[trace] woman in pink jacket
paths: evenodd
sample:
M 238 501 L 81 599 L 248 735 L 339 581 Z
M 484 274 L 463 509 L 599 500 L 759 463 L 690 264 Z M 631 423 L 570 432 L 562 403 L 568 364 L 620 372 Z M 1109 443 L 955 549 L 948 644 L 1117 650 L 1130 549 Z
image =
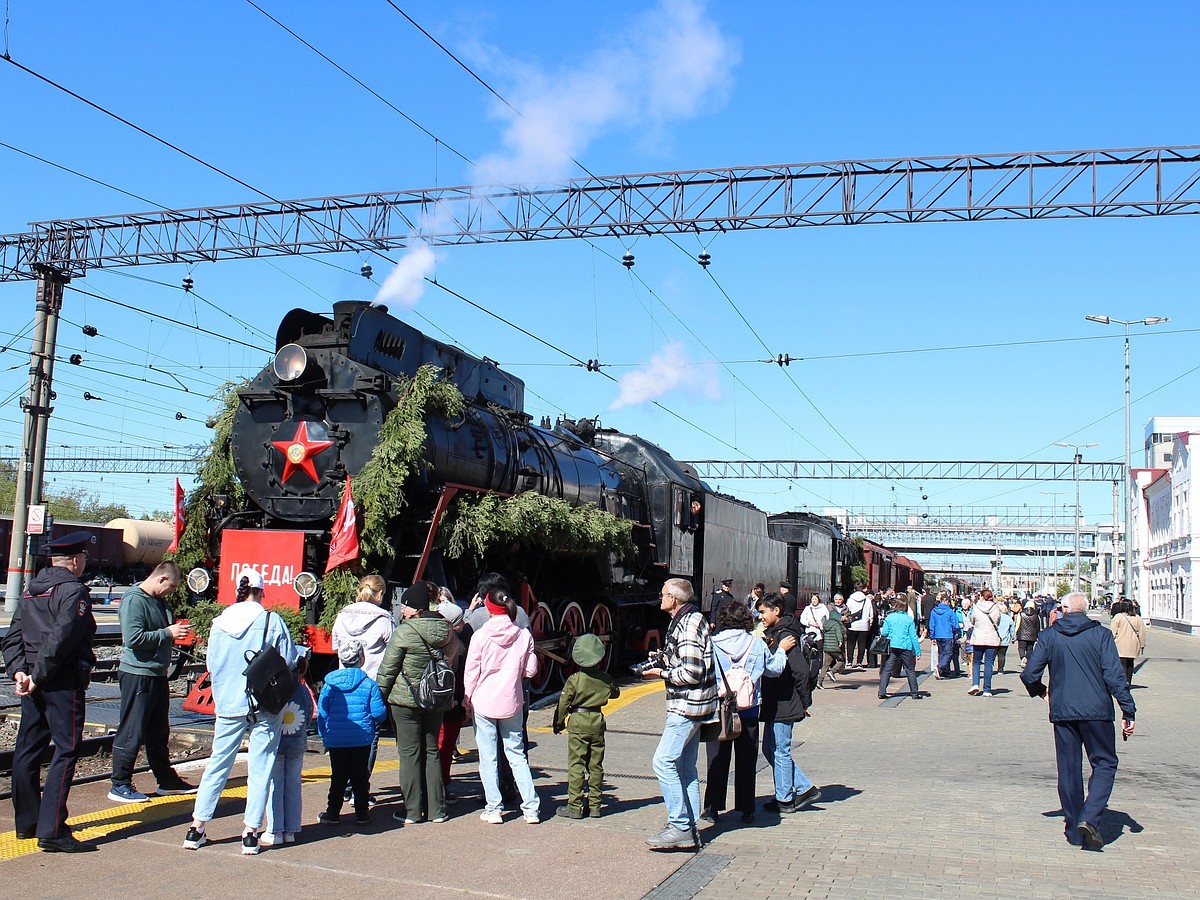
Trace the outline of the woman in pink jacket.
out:
M 534 786 L 524 747 L 522 716 L 524 699 L 523 680 L 536 674 L 538 668 L 532 635 L 515 624 L 517 605 L 505 592 L 495 588 L 483 598 L 491 619 L 471 637 L 465 666 L 464 681 L 465 707 L 473 714 L 480 775 L 485 791 L 486 805 L 480 819 L 490 824 L 502 824 L 502 797 L 499 785 L 497 736 L 501 741 L 522 799 L 521 807 L 525 823 L 538 824 L 540 802 Z

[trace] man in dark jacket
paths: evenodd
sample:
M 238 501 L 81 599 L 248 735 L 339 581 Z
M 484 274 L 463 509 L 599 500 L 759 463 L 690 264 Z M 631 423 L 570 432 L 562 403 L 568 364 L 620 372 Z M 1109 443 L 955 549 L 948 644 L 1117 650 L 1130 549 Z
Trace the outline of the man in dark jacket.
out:
M 733 578 L 726 578 L 721 581 L 720 588 L 713 592 L 710 602 L 709 621 L 711 625 L 717 623 L 717 617 L 721 607 L 728 603 L 734 602 L 735 598 L 732 593 L 731 589 L 733 582 Z
M 793 618 L 784 614 L 785 600 L 781 595 L 773 592 L 762 599 L 758 607 L 766 628 L 764 636 L 772 651 L 788 635 L 793 635 L 798 643 L 787 654 L 787 666 L 779 676 L 763 676 L 759 719 L 764 725 L 762 747 L 764 756 L 773 767 L 775 791 L 773 799 L 763 806 L 770 812 L 793 813 L 820 799 L 820 791 L 794 762 L 791 750 L 793 725 L 804 719 L 812 702 L 813 681 L 809 661 L 805 658 L 802 646 L 805 629 Z
M 1123 736 L 1127 738 L 1134 730 L 1135 708 L 1111 631 L 1086 616 L 1087 598 L 1082 592 L 1072 592 L 1064 598 L 1067 613 L 1042 632 L 1027 663 L 1020 676 L 1031 696 L 1047 696 L 1047 689 L 1041 679 L 1046 666 L 1050 667 L 1049 716 L 1054 728 L 1058 777 L 1058 790 L 1064 814 L 1066 839 L 1072 844 L 1098 850 L 1104 844 L 1097 824 L 1112 791 L 1117 767 L 1113 703 L 1115 697 L 1123 713 Z M 1092 770 L 1088 793 L 1084 799 L 1081 750 L 1086 750 Z
M 167 561 L 158 565 L 145 580 L 125 592 L 119 610 L 123 649 L 118 674 L 121 695 L 120 722 L 114 739 L 111 788 L 107 799 L 123 803 L 143 802 L 149 799 L 132 785 L 132 773 L 140 749 L 144 743 L 147 761 L 159 785 L 155 796 L 195 793 L 197 789 L 179 776 L 171 765 L 168 752 L 170 691 L 168 673 L 174 642 L 190 631 L 188 623 L 175 622 L 166 600 L 183 579 L 178 563 Z
M 21 699 L 21 721 L 14 750 L 12 782 L 16 835 L 22 839 L 38 838 L 38 848 L 46 852 L 81 852 L 98 850 L 96 845 L 75 839 L 66 823 L 68 796 L 79 753 L 90 672 L 95 660 L 92 644 L 96 628 L 89 591 L 79 580 L 87 565 L 88 548 L 95 539 L 89 532 L 75 532 L 45 545 L 51 554 L 51 565 L 41 570 L 29 583 L 2 644 L 6 668 Z M 40 759 L 52 740 L 54 751 L 46 777 L 44 794 L 40 782 Z

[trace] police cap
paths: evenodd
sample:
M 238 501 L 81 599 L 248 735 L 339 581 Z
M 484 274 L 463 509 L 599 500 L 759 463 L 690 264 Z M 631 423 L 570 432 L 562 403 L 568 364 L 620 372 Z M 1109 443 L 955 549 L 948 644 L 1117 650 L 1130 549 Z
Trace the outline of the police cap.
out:
M 724 586 L 729 586 L 733 584 L 733 578 L 726 578 L 721 580 L 721 584 Z
M 43 545 L 45 550 L 49 555 L 64 557 L 87 551 L 97 540 L 92 533 L 85 531 L 76 531 L 55 539 Z

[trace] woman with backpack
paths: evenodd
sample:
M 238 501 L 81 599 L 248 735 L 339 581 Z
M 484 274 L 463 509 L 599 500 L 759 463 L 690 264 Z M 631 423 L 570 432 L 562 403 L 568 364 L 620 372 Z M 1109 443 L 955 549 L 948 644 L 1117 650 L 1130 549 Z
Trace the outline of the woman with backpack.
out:
M 464 673 L 465 707 L 474 719 L 480 778 L 484 787 L 486 806 L 480 817 L 487 824 L 503 824 L 498 758 L 498 742 L 502 744 L 505 757 L 510 765 L 522 800 L 521 807 L 525 823 L 538 825 L 540 806 L 527 759 L 523 732 L 524 680 L 537 674 L 538 664 L 531 632 L 516 625 L 518 605 L 503 589 L 494 586 L 483 594 L 484 607 L 491 618 L 471 636 Z
M 207 647 L 207 661 L 216 716 L 210 760 L 197 791 L 192 821 L 182 846 L 195 851 L 207 843 L 206 828 L 214 813 L 247 731 L 249 735 L 245 816 L 241 848 L 242 855 L 259 854 L 259 831 L 263 824 L 272 773 L 282 731 L 282 709 L 273 715 L 259 708 L 252 716 L 246 674 L 248 655 L 272 646 L 289 666 L 295 666 L 299 655 L 287 627 L 278 614 L 263 609 L 264 583 L 262 574 L 247 567 L 240 578 L 235 601 L 213 620 Z
M 447 821 L 447 809 L 438 751 L 438 738 L 443 716 L 443 710 L 421 707 L 416 690 L 436 652 L 440 652 L 454 640 L 449 622 L 431 607 L 437 605 L 438 587 L 430 582 L 420 581 L 403 592 L 402 604 L 416 611 L 398 625 L 391 635 L 376 677 L 378 685 L 387 703 L 395 734 L 399 764 L 398 780 L 406 809 L 393 813 L 393 819 L 406 825 L 415 824 L 425 818 L 430 822 L 441 823 Z
M 717 668 L 718 691 L 722 694 L 731 693 L 738 698 L 738 709 L 742 724 L 741 733 L 733 741 L 708 741 L 706 745 L 708 762 L 707 780 L 700 821 L 715 824 L 726 803 L 731 755 L 735 758 L 735 807 L 741 814 L 744 824 L 754 821 L 756 771 L 759 736 L 758 717 L 761 681 L 764 674 L 779 676 L 787 665 L 787 653 L 797 643 L 793 634 L 785 637 L 773 655 L 762 639 L 753 635 L 754 621 L 749 608 L 741 604 L 724 604 L 718 612 L 713 647 Z

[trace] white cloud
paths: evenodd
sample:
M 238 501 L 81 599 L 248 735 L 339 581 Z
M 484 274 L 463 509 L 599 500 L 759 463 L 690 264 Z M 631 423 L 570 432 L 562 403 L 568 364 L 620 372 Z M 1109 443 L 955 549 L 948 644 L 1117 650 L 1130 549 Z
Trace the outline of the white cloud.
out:
M 619 378 L 620 393 L 609 407 L 610 411 L 655 400 L 678 388 L 686 388 L 689 392 L 711 399 L 718 399 L 720 392 L 715 367 L 707 364 L 689 365 L 684 346 L 677 342 L 670 342 L 652 358 L 646 366 L 623 375 Z
M 477 183 L 505 183 L 559 180 L 570 172 L 572 157 L 579 159 L 593 140 L 609 133 L 634 132 L 641 140 L 648 133 L 660 132 L 670 122 L 693 116 L 722 103 L 740 55 L 735 42 L 723 36 L 707 15 L 702 0 L 661 0 L 659 5 L 625 24 L 620 39 L 598 49 L 570 69 L 551 73 L 513 61 L 504 61 L 502 66 L 516 84 L 506 92 L 518 113 L 497 102 L 493 114 L 505 121 L 504 150 L 480 159 L 473 177 Z

